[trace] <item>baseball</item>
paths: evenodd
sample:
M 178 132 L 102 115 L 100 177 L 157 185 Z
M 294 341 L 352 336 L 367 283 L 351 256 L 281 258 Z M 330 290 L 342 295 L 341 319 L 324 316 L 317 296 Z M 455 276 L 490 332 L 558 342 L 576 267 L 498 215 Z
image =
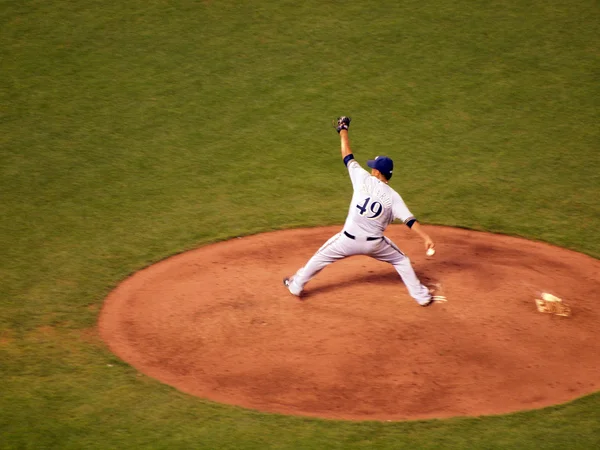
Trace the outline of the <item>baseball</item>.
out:
M 428 250 L 427 248 L 426 255 L 429 256 L 433 256 L 435 253 L 435 249 L 433 248 L 429 248 Z

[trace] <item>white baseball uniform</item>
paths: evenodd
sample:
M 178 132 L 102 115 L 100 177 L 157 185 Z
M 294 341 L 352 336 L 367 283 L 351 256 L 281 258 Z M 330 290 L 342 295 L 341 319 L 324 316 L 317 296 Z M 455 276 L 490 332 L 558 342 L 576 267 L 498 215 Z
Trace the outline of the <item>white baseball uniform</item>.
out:
M 420 304 L 426 304 L 430 301 L 431 295 L 428 288 L 422 284 L 416 275 L 409 259 L 391 240 L 383 235 L 388 225 L 398 218 L 405 223 L 415 219 L 401 197 L 395 190 L 363 169 L 358 162 L 353 159 L 348 162 L 347 166 L 353 187 L 353 194 L 343 231 L 331 237 L 289 281 L 289 291 L 295 295 L 300 295 L 305 285 L 315 276 L 328 265 L 343 258 L 355 255 L 367 255 L 381 261 L 392 264 L 406 286 L 410 295 Z

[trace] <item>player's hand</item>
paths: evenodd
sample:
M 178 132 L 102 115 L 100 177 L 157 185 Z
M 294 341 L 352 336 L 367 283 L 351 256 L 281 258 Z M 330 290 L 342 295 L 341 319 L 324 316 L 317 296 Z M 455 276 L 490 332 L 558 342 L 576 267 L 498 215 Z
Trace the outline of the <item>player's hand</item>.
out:
M 425 237 L 425 243 L 426 251 L 430 249 L 435 249 L 435 245 L 431 238 L 427 237 L 426 239 Z
M 348 130 L 349 126 L 350 126 L 351 118 L 346 116 L 342 116 L 337 118 L 334 122 L 334 128 L 335 126 L 337 132 L 340 133 L 341 130 Z

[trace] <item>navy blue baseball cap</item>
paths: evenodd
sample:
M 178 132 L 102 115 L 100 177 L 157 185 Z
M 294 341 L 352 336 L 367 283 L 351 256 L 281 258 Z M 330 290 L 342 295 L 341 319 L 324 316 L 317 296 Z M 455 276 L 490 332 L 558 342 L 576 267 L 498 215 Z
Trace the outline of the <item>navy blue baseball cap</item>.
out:
M 393 167 L 393 160 L 386 156 L 378 156 L 373 160 L 368 160 L 367 163 L 368 167 L 378 170 L 388 181 L 392 177 Z

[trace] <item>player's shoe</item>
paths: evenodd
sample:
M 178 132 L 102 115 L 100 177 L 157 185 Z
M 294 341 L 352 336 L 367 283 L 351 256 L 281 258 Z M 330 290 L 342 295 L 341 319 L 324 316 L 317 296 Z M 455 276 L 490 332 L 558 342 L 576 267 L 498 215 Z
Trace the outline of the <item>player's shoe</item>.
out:
M 438 291 L 441 289 L 441 285 L 439 283 L 435 283 L 429 289 L 430 297 L 428 301 L 425 303 L 419 305 L 425 307 L 432 305 L 435 302 L 447 302 L 447 298 L 443 295 L 439 295 Z
M 283 283 L 286 288 L 288 289 L 291 294 L 296 296 L 299 297 L 300 297 L 300 293 L 296 294 L 297 293 L 292 292 L 291 287 L 291 278 L 286 277 L 286 278 L 283 279 Z
M 420 304 L 420 306 L 425 307 L 427 307 L 433 304 L 434 303 L 433 296 L 431 296 L 427 302 Z
M 432 295 L 428 301 L 426 303 L 420 304 L 420 306 L 425 307 L 427 307 L 431 305 L 435 302 L 446 302 L 447 300 L 448 299 L 444 296 L 438 295 Z

